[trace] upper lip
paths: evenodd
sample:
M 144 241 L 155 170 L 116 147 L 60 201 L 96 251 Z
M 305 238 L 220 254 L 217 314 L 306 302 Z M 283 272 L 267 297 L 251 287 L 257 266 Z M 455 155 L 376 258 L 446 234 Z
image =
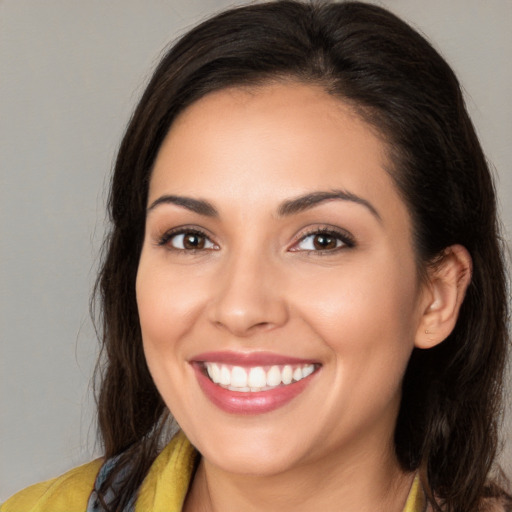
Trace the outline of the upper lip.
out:
M 189 362 L 214 362 L 242 366 L 262 366 L 283 365 L 318 364 L 318 360 L 300 358 L 269 352 L 247 352 L 225 351 L 215 351 L 213 352 L 207 352 L 199 354 L 191 358 Z

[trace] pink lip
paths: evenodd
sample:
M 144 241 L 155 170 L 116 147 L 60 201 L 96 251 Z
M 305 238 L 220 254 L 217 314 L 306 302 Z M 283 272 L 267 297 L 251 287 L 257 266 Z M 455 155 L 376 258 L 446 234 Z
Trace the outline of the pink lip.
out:
M 280 386 L 270 390 L 255 392 L 245 392 L 231 391 L 212 382 L 204 372 L 202 362 L 209 361 L 242 366 L 262 366 L 292 364 L 310 364 L 314 361 L 295 358 L 268 353 L 259 353 L 245 354 L 230 352 L 211 352 L 196 356 L 191 363 L 200 387 L 208 399 L 223 411 L 234 414 L 251 415 L 269 412 L 284 406 L 300 394 L 307 387 L 318 372 L 316 371 L 304 379 L 285 386 Z
M 230 351 L 218 351 L 199 354 L 190 359 L 193 362 L 214 362 L 242 366 L 264 366 L 292 364 L 314 364 L 319 361 L 308 359 L 304 359 L 266 352 L 251 352 L 247 353 Z

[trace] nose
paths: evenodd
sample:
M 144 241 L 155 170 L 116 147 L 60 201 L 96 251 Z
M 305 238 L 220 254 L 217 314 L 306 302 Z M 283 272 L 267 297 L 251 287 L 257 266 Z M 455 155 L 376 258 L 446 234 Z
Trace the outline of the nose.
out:
M 288 319 L 288 310 L 278 269 L 272 262 L 255 254 L 251 257 L 243 256 L 228 259 L 219 271 L 214 283 L 215 289 L 211 295 L 212 299 L 209 303 L 209 320 L 218 328 L 229 331 L 233 335 L 239 337 L 248 337 L 256 333 L 277 328 L 285 324 Z

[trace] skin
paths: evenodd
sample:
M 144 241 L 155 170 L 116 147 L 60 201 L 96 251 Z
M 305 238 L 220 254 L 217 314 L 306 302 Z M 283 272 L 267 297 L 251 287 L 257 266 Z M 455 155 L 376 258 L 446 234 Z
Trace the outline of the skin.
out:
M 167 194 L 209 201 L 219 214 L 214 218 L 179 205 L 162 202 L 149 209 L 136 286 L 145 355 L 159 393 L 202 457 L 184 510 L 289 510 L 402 511 L 413 476 L 402 472 L 393 451 L 393 433 L 400 401 L 400 385 L 414 345 L 424 348 L 440 343 L 453 327 L 470 273 L 470 261 L 463 247 L 449 248 L 444 264 L 420 282 L 412 239 L 411 219 L 388 171 L 385 141 L 345 104 L 317 87 L 296 83 L 276 83 L 254 88 L 225 90 L 207 95 L 185 110 L 172 126 L 158 154 L 150 182 L 148 207 Z M 321 367 L 304 391 L 289 403 L 273 411 L 251 416 L 226 413 L 210 402 L 200 388 L 189 361 L 199 353 L 221 350 L 244 352 L 269 352 L 321 362 Z M 348 192 L 368 203 L 333 198 L 286 216 L 277 214 L 282 203 L 309 193 L 335 190 Z M 206 233 L 202 250 L 184 249 L 179 236 L 161 241 L 164 234 L 180 225 Z M 333 248 L 317 251 L 311 231 L 327 228 L 349 233 L 354 245 L 335 240 Z

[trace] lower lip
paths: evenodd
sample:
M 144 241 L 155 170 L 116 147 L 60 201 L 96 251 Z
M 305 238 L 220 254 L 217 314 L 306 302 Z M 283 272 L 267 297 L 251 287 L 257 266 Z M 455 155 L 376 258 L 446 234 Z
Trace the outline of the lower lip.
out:
M 209 398 L 212 403 L 227 413 L 248 415 L 259 414 L 269 412 L 279 408 L 285 405 L 291 401 L 303 391 L 310 382 L 316 372 L 301 380 L 288 385 L 280 386 L 270 390 L 255 392 L 237 392 L 226 389 L 212 382 L 203 372 L 199 365 L 194 364 L 193 366 L 200 386 L 205 395 Z

